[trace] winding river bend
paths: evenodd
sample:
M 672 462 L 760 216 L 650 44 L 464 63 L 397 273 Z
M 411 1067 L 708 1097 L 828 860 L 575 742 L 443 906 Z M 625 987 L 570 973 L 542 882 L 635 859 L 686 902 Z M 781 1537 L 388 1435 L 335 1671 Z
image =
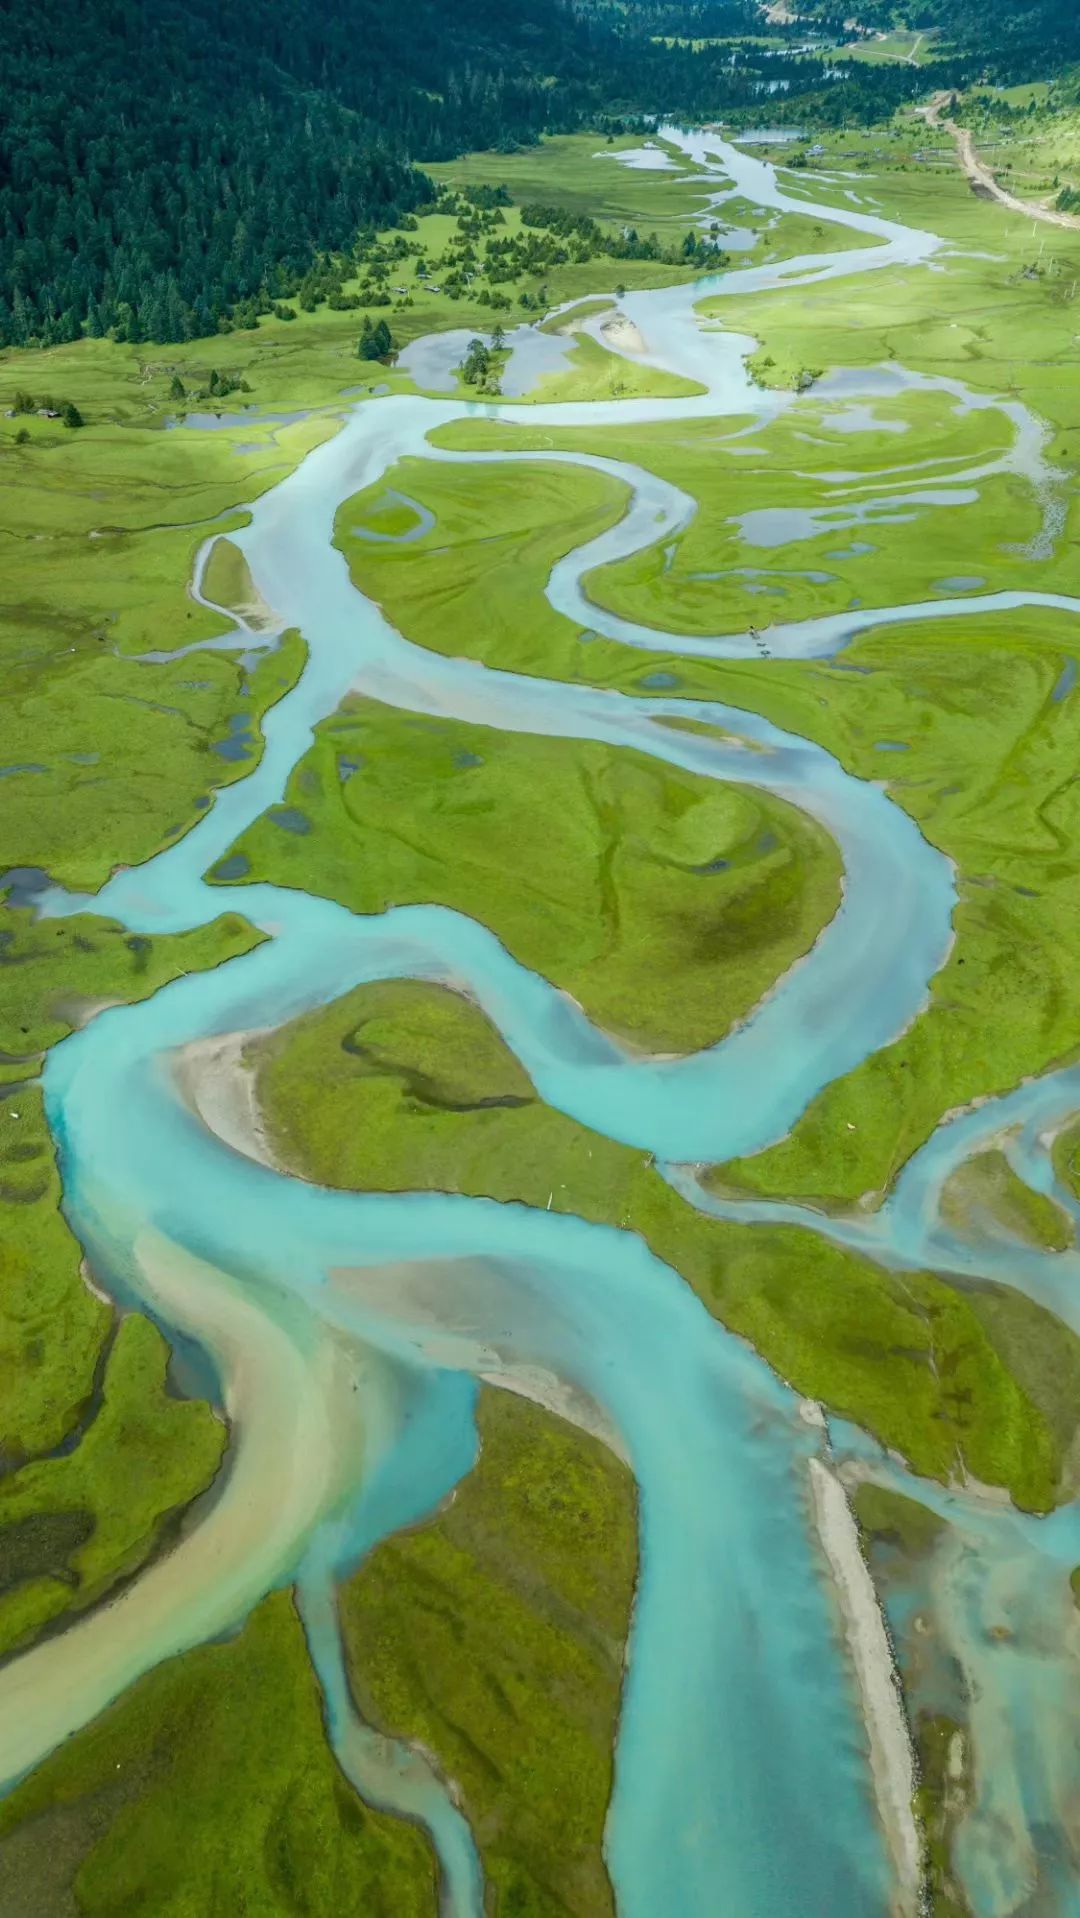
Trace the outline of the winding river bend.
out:
M 14 1780 L 154 1663 L 237 1624 L 272 1585 L 295 1581 L 339 1759 L 366 1797 L 424 1821 L 439 1852 L 445 1913 L 479 1918 L 480 1868 L 467 1824 L 421 1756 L 372 1735 L 350 1706 L 332 1602 L 332 1583 L 381 1537 L 433 1508 L 473 1462 L 475 1380 L 488 1376 L 525 1390 L 540 1372 L 598 1417 L 631 1462 L 640 1490 L 641 1568 L 606 1850 L 622 1918 L 914 1913 L 921 1895 L 904 1839 L 878 1815 L 859 1700 L 812 1524 L 807 1482 L 823 1436 L 790 1391 L 635 1237 L 568 1217 L 459 1197 L 355 1195 L 312 1188 L 244 1158 L 207 1130 L 181 1100 L 172 1064 L 179 1049 L 212 1035 L 277 1024 L 366 980 L 410 976 L 468 986 L 551 1103 L 608 1135 L 652 1150 L 693 1202 L 707 1204 L 683 1163 L 750 1153 L 783 1135 L 820 1088 L 886 1043 L 918 1014 L 951 942 L 952 870 L 881 789 L 848 776 L 827 753 L 751 715 L 704 702 L 636 698 L 497 672 L 409 645 L 353 586 L 331 538 L 337 506 L 408 453 L 462 461 L 536 456 L 436 454 L 426 434 L 472 410 L 455 401 L 390 396 L 353 409 L 340 433 L 255 506 L 240 544 L 260 593 L 311 648 L 301 682 L 266 718 L 263 759 L 178 843 L 140 869 L 119 873 L 91 903 L 133 929 L 157 933 L 205 924 L 234 902 L 268 937 L 255 952 L 98 1017 L 51 1053 L 44 1082 L 70 1219 L 100 1275 L 206 1357 L 234 1426 L 234 1446 L 220 1496 L 193 1530 L 117 1599 L 0 1672 L 0 1778 Z M 632 1059 L 546 981 L 520 967 L 482 925 L 443 909 L 413 906 L 363 920 L 328 901 L 261 884 L 228 894 L 202 877 L 283 789 L 316 724 L 353 689 L 413 711 L 445 713 L 506 728 L 625 744 L 709 776 L 767 786 L 820 819 L 844 853 L 844 904 L 813 950 L 720 1045 L 686 1060 Z M 941 242 L 866 213 L 787 198 L 770 166 L 708 136 L 671 133 L 724 199 L 737 195 L 870 233 L 880 243 L 625 299 L 652 359 L 703 384 L 703 398 L 530 407 L 529 424 L 551 427 L 771 413 L 786 401 L 753 388 L 744 369 L 748 340 L 699 325 L 693 305 L 711 291 L 740 292 L 929 260 Z M 750 634 L 689 641 L 602 615 L 582 595 L 582 575 L 680 525 L 691 503 L 647 473 L 583 455 L 543 454 L 613 469 L 633 490 L 621 524 L 556 567 L 548 588 L 554 606 L 629 644 L 733 655 L 752 648 Z M 989 1869 L 972 1819 L 964 1881 L 978 1913 L 1010 1912 L 1027 1831 L 1060 1815 L 1065 1756 L 985 1801 L 1002 1864 Z M 866 1235 L 871 1256 L 948 1265 L 953 1252 L 930 1220 L 933 1184 L 962 1135 L 943 1127 Z M 835 651 L 857 630 L 890 619 L 1073 601 L 1038 594 L 937 602 L 773 629 L 779 652 Z M 1019 1092 L 996 1126 L 1031 1120 L 1025 1149 L 1038 1160 L 1040 1100 L 1078 1103 L 1071 1080 Z M 1040 429 L 1022 409 L 1007 407 L 1017 432 L 1011 460 L 1044 491 Z M 1066 1565 L 1076 1527 L 1070 1512 L 1025 1545 L 1031 1563 Z M 1062 1307 L 1058 1268 L 1033 1253 L 1009 1278 Z M 1031 1733 L 1020 1683 L 993 1704 L 1018 1741 Z M 710 720 L 724 739 L 681 734 L 658 722 L 675 714 Z M 844 1225 L 774 1206 L 769 1215 L 844 1234 Z M 39 909 L 64 915 L 91 901 L 52 891 Z M 1001 1537 L 971 1502 L 966 1522 Z

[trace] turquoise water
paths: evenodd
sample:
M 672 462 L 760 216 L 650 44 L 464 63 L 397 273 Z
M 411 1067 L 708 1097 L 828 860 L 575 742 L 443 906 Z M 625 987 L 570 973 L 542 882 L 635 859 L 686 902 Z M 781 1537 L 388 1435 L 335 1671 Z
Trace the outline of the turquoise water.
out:
M 180 1102 L 168 1056 L 195 1039 L 280 1022 L 365 980 L 414 975 L 469 988 L 552 1104 L 610 1136 L 653 1150 L 694 1202 L 706 1203 L 678 1163 L 746 1154 L 782 1136 L 822 1086 L 891 1039 L 918 1013 L 951 941 L 952 870 L 879 786 L 853 780 L 825 752 L 741 710 L 557 685 L 428 654 L 404 641 L 354 588 L 330 540 L 337 505 L 408 453 L 447 459 L 424 444 L 433 427 L 493 406 L 390 397 L 352 411 L 342 431 L 255 506 L 239 543 L 262 595 L 311 648 L 300 684 L 266 717 L 263 759 L 177 845 L 105 886 L 93 904 L 146 933 L 192 927 L 236 906 L 270 936 L 260 949 L 209 974 L 181 979 L 141 1006 L 109 1010 L 51 1053 L 44 1081 L 72 1225 L 120 1298 L 145 1303 L 168 1329 L 202 1348 L 233 1418 L 237 1453 L 214 1514 L 111 1606 L 0 1672 L 0 1776 L 16 1777 L 153 1663 L 236 1623 L 271 1585 L 296 1580 L 338 1756 L 365 1795 L 423 1820 L 439 1848 L 446 1911 L 477 1918 L 480 1867 L 460 1813 L 422 1760 L 363 1728 L 349 1704 L 332 1601 L 333 1581 L 385 1535 L 434 1507 L 472 1462 L 474 1381 L 483 1377 L 569 1395 L 569 1410 L 599 1423 L 630 1459 L 640 1488 L 641 1567 L 606 1849 L 622 1918 L 879 1914 L 893 1908 L 890 1869 L 873 1799 L 859 1706 L 808 1512 L 805 1464 L 823 1442 L 786 1387 L 632 1236 L 560 1215 L 437 1195 L 369 1196 L 321 1191 L 254 1164 L 217 1141 Z M 550 983 L 519 966 L 482 925 L 438 907 L 412 907 L 363 920 L 330 902 L 264 885 L 210 889 L 202 879 L 251 820 L 276 803 L 317 722 L 352 688 L 417 712 L 447 713 L 501 727 L 624 744 L 712 777 L 766 786 L 821 819 L 844 853 L 844 904 L 810 953 L 723 1044 L 685 1060 L 630 1058 Z M 752 387 L 742 361 L 751 341 L 698 327 L 692 308 L 708 283 L 626 297 L 649 357 L 704 384 L 704 398 L 531 408 L 531 426 L 771 413 L 789 403 Z M 945 1129 L 912 1165 L 881 1215 L 849 1227 L 786 1207 L 740 1209 L 828 1229 L 886 1260 L 962 1255 L 942 1239 L 927 1192 L 960 1136 Z M 628 511 L 617 528 L 554 569 L 548 597 L 576 619 L 583 573 L 682 525 L 693 503 L 637 467 L 563 454 L 613 472 L 628 485 Z M 726 292 L 926 261 L 940 243 L 856 211 L 823 210 L 829 220 L 877 235 L 880 247 L 724 275 Z M 954 599 L 772 629 L 779 651 L 828 651 L 883 618 L 967 610 Z M 679 139 L 704 171 L 717 151 L 727 181 L 764 206 L 789 205 L 771 166 L 702 135 Z M 588 605 L 587 623 L 625 642 L 736 653 L 753 647 L 750 634 L 699 642 L 639 630 Z M 966 1876 L 979 1913 L 1011 1910 L 971 1841 Z M 1037 1297 L 1069 1290 L 1040 1256 L 1008 1267 Z M 1022 410 L 1014 417 L 1027 479 L 1041 484 L 1038 433 Z M 673 713 L 712 721 L 724 740 L 680 734 L 656 722 Z M 1015 1095 L 1017 1115 L 1036 1124 L 1039 1098 L 1067 1098 L 1065 1085 Z M 66 914 L 87 901 L 53 891 L 41 910 Z M 999 594 L 980 609 L 1048 600 Z M 999 1692 L 1023 1724 L 1019 1687 Z

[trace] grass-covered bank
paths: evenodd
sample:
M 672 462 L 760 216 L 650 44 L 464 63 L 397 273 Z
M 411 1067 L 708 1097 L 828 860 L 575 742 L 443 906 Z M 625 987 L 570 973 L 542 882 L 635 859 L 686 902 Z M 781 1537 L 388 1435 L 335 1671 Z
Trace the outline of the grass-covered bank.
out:
M 685 529 L 586 575 L 583 585 L 590 602 L 637 623 L 691 635 L 728 633 L 800 619 L 844 612 L 856 605 L 912 604 L 956 594 L 958 577 L 978 581 L 968 590 L 989 593 L 1034 584 L 1047 591 L 1075 591 L 1080 578 L 1070 542 L 1049 553 L 1038 551 L 1045 503 L 1022 476 L 1005 471 L 967 480 L 964 476 L 1008 456 L 1015 442 L 1014 422 L 998 409 L 965 410 L 955 394 L 935 389 L 848 396 L 810 391 L 796 406 L 757 426 L 742 418 L 668 421 L 626 428 L 530 429 L 527 421 L 463 421 L 436 433 L 436 444 L 447 449 L 592 452 L 645 467 L 694 497 L 698 508 Z M 457 474 L 479 505 L 486 488 L 484 472 Z M 411 476 L 422 493 L 426 476 L 412 465 Z
M 100 658 L 81 657 L 77 646 L 50 671 L 43 666 L 5 676 L 12 693 L 11 724 L 5 727 L 4 751 L 13 757 L 3 768 L 3 818 L 0 868 L 36 867 L 75 890 L 97 890 L 118 866 L 140 864 L 184 834 L 210 804 L 214 791 L 250 773 L 262 751 L 261 723 L 266 712 L 296 683 L 306 657 L 306 645 L 292 632 L 280 644 L 251 663 L 241 652 L 211 652 L 150 665 L 103 651 Z
M 244 710 L 253 720 L 295 672 L 299 660 L 280 654 L 247 683 L 234 659 L 208 653 L 186 661 L 133 664 L 132 655 L 179 649 L 221 633 L 223 620 L 187 595 L 196 551 L 210 531 L 230 532 L 245 505 L 282 478 L 337 426 L 343 397 L 411 387 L 404 373 L 356 357 L 365 304 L 349 306 L 361 284 L 387 302 L 395 346 L 450 325 L 489 332 L 500 312 L 480 304 L 481 285 L 461 278 L 475 207 L 462 202 L 462 211 L 432 213 L 396 239 L 417 249 L 403 261 L 357 260 L 345 278 L 345 307 L 279 302 L 291 317 L 168 347 L 87 338 L 42 352 L 0 351 L 0 411 L 55 395 L 73 398 L 86 425 L 76 432 L 34 410 L 0 418 L 0 668 L 9 700 L 2 761 L 5 814 L 0 866 L 54 863 L 75 885 L 97 885 L 113 863 L 138 863 L 195 817 L 205 793 L 243 768 L 217 751 Z M 525 237 L 519 202 L 581 200 L 606 232 L 635 221 L 665 249 L 680 240 L 705 200 L 683 164 L 656 176 L 627 169 L 610 156 L 630 143 L 574 134 L 518 155 L 485 156 L 499 182 L 509 173 L 513 202 L 500 208 L 496 238 Z M 519 270 L 501 290 L 511 302 L 510 325 L 575 296 L 692 277 L 698 266 L 596 255 Z M 590 344 L 568 376 L 582 392 L 607 389 L 616 363 Z M 641 390 L 645 370 L 629 368 L 627 390 Z M 461 163 L 464 184 L 485 165 Z M 373 242 L 389 258 L 395 233 Z M 458 177 L 449 165 L 437 170 L 444 184 Z
M 975 1283 L 961 1289 L 926 1273 L 893 1274 L 803 1229 L 728 1225 L 693 1211 L 662 1180 L 647 1155 L 608 1140 L 544 1105 L 501 1039 L 475 1006 L 444 989 L 410 981 L 364 987 L 249 1047 L 270 1139 L 282 1161 L 317 1182 L 358 1190 L 444 1190 L 546 1206 L 639 1232 L 657 1254 L 684 1276 L 726 1326 L 750 1341 L 796 1389 L 854 1420 L 905 1456 L 919 1472 L 947 1480 L 962 1469 L 982 1481 L 1007 1486 L 1019 1504 L 1043 1510 L 1068 1493 L 1062 1481 L 1080 1403 L 1080 1343 L 1042 1308 L 1006 1288 Z
M 158 1330 L 146 1319 L 134 1314 L 121 1320 L 105 1363 L 100 1407 L 73 1449 L 27 1466 L 0 1480 L 0 1656 L 30 1641 L 45 1624 L 72 1609 L 79 1611 L 103 1596 L 116 1581 L 135 1572 L 153 1550 L 167 1522 L 211 1483 L 219 1466 L 226 1441 L 225 1427 L 203 1402 L 176 1400 L 165 1390 L 168 1347 Z
M 76 1912 L 88 1918 L 195 1918 L 242 1913 L 274 1918 L 360 1912 L 371 1918 L 434 1918 L 436 1898 L 433 1858 L 419 1831 L 364 1807 L 340 1772 L 327 1746 L 318 1690 L 290 1594 L 278 1592 L 263 1602 L 236 1637 L 169 1661 L 142 1679 L 88 1728 L 72 1737 L 0 1805 L 0 1918 L 49 1918 Z
M 816 823 L 762 789 L 724 785 L 629 750 L 416 716 L 354 696 L 317 730 L 316 743 L 293 772 L 282 808 L 272 809 L 243 834 L 221 864 L 232 875 L 238 858 L 247 862 L 248 876 L 324 894 L 363 914 L 409 903 L 435 903 L 461 910 L 493 931 L 518 960 L 572 994 L 600 1026 L 651 1049 L 690 1052 L 717 1040 L 812 943 L 839 905 L 841 868 L 837 849 Z
M 433 1520 L 382 1544 L 340 1592 L 340 1610 L 352 1685 L 365 1718 L 384 1729 L 422 1742 L 457 1786 L 480 1852 L 488 1887 L 485 1909 L 492 1914 L 567 1914 L 567 1918 L 615 1918 L 601 1846 L 612 1780 L 613 1756 L 636 1563 L 634 1484 L 630 1472 L 597 1441 L 533 1402 L 484 1388 L 478 1405 L 480 1459 L 448 1504 Z
M 862 176 L 858 189 L 882 215 L 942 236 L 949 244 L 931 273 L 925 267 L 903 268 L 740 297 L 709 299 L 703 310 L 731 328 L 753 332 L 773 361 L 769 379 L 783 385 L 798 366 L 869 366 L 892 361 L 921 372 L 955 375 L 982 392 L 1016 394 L 1053 426 L 1052 454 L 1067 464 L 1077 439 L 1069 376 L 1074 334 L 1073 280 L 1080 261 L 1080 232 L 1033 226 L 1032 220 L 974 195 L 954 163 L 949 136 L 928 130 L 920 121 L 897 125 L 895 141 L 867 141 L 851 136 L 828 139 L 821 166 L 855 164 Z M 809 168 L 797 178 L 816 198 L 834 192 Z
M 44 1052 L 98 1003 L 143 998 L 171 978 L 249 949 L 254 935 L 241 919 L 229 913 L 198 932 L 161 939 L 129 935 L 111 922 L 90 916 L 34 922 L 29 911 L 8 908 L 0 950 L 0 1190 L 5 1217 L 0 1262 L 0 1655 L 31 1636 L 47 1621 L 94 1601 L 154 1549 L 166 1521 L 211 1482 L 221 1457 L 225 1431 L 205 1405 L 176 1400 L 165 1386 L 166 1346 L 149 1321 L 134 1315 L 120 1321 L 83 1272 L 82 1252 L 60 1211 L 60 1183 L 38 1077 Z
M 1069 963 L 1080 904 L 1068 850 L 1076 836 L 1072 738 L 1076 641 L 1068 615 L 1042 610 L 913 622 L 863 634 L 832 661 L 714 661 L 638 651 L 582 630 L 553 611 L 541 594 L 552 562 L 605 524 L 601 475 L 545 465 L 502 469 L 403 462 L 395 472 L 404 489 L 438 515 L 426 538 L 396 550 L 352 538 L 344 515 L 338 533 L 355 577 L 415 643 L 505 669 L 636 692 L 714 699 L 753 711 L 825 747 L 859 779 L 887 781 L 891 795 L 959 869 L 955 946 L 932 988 L 928 1008 L 901 1038 L 821 1093 L 784 1143 L 723 1173 L 753 1190 L 838 1204 L 882 1191 L 948 1110 L 978 1096 L 1001 1091 L 1071 1054 L 1080 1025 L 1080 988 Z M 818 552 L 825 540 L 858 545 L 852 532 L 815 533 L 813 547 L 741 553 L 759 572 L 751 584 L 782 586 L 785 597 L 741 599 L 729 549 L 725 578 L 698 586 L 721 631 L 767 606 L 781 619 L 837 608 L 838 587 L 799 574 L 823 568 L 886 599 L 901 589 L 904 525 L 867 533 L 870 555 Z M 657 461 L 667 476 L 717 499 L 707 467 L 723 454 L 703 427 L 577 432 L 564 438 L 578 448 Z M 965 547 L 913 549 L 915 578 L 947 565 L 987 577 L 995 561 L 979 543 L 980 512 L 973 508 Z M 500 444 L 546 452 L 552 435 L 499 424 L 458 427 L 438 437 L 462 449 Z M 959 455 L 1001 444 L 994 414 L 953 421 Z M 1005 556 L 1000 564 L 1042 586 L 1051 568 Z M 1073 546 L 1061 541 L 1056 585 L 1074 587 Z M 1018 533 L 1037 518 L 1030 488 L 1023 488 Z M 798 462 L 802 409 L 782 429 Z M 540 510 L 532 526 L 524 504 L 533 472 Z M 380 498 L 375 490 L 349 505 L 371 511 Z M 889 463 L 905 440 L 888 436 Z M 666 585 L 662 567 L 654 566 L 657 595 Z M 409 556 L 431 549 L 422 569 Z
M 1074 1243 L 1074 1226 L 1065 1212 L 1053 1199 L 1032 1189 L 1015 1173 L 1003 1149 L 992 1149 L 977 1154 L 963 1164 L 946 1183 L 942 1195 L 942 1212 L 952 1226 L 977 1231 L 988 1222 L 992 1228 L 1023 1243 L 1063 1252 Z

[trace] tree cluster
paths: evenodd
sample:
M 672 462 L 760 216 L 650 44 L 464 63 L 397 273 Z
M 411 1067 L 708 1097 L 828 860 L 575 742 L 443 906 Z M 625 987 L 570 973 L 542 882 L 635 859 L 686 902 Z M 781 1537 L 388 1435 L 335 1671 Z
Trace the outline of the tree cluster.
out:
M 365 315 L 357 348 L 358 356 L 365 361 L 382 361 L 388 358 L 394 350 L 394 340 L 388 325 L 383 318 L 373 324 L 369 316 Z
M 497 325 L 492 334 L 490 346 L 477 336 L 470 341 L 459 369 L 463 382 L 484 395 L 497 396 L 501 390 L 500 370 L 505 338 L 501 325 Z
M 764 48 L 753 0 L 415 0 L 407 21 L 371 0 L 249 0 L 241 10 L 217 0 L 0 0 L 0 345 L 50 345 L 104 333 L 128 342 L 178 342 L 314 307 L 391 304 L 378 248 L 368 251 L 369 284 L 354 295 L 343 289 L 359 236 L 408 224 L 435 191 L 420 163 L 471 148 L 505 149 L 586 123 L 619 132 L 655 110 L 746 124 L 768 110 L 799 122 L 880 123 L 912 96 L 979 77 L 1022 78 L 1080 54 L 1080 12 L 1058 0 L 916 0 L 907 24 L 938 26 L 949 50 L 931 66 L 853 62 L 832 74 L 799 46 L 810 13 L 825 27 L 842 25 L 836 0 L 800 0 L 797 20 L 771 29 Z M 479 273 L 487 305 L 500 306 L 497 247 L 478 265 L 462 256 L 447 271 L 451 294 Z M 482 224 L 507 204 L 495 188 L 477 187 L 459 195 L 464 216 Z M 586 225 L 544 229 L 574 257 L 598 241 Z M 866 0 L 859 17 L 891 18 L 892 0 Z M 626 257 L 652 258 L 649 239 L 625 235 Z M 534 251 L 520 270 L 541 271 L 554 261 Z

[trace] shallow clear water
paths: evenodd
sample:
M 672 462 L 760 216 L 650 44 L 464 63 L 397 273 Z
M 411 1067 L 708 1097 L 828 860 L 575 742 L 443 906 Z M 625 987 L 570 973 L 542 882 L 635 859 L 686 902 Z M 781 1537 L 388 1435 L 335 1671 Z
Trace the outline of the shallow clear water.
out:
M 351 414 L 341 432 L 256 505 L 238 543 L 267 602 L 309 641 L 310 661 L 296 689 L 267 715 L 261 763 L 217 797 L 192 832 L 143 868 L 116 875 L 93 903 L 141 932 L 193 927 L 235 906 L 272 936 L 254 953 L 101 1016 L 51 1053 L 44 1081 L 71 1221 L 109 1284 L 204 1350 L 234 1420 L 235 1460 L 213 1512 L 117 1600 L 0 1672 L 0 1777 L 20 1774 L 154 1662 L 237 1622 L 270 1585 L 297 1580 L 340 1761 L 365 1793 L 424 1821 L 438 1844 L 448 1912 L 479 1918 L 479 1868 L 461 1816 L 422 1764 L 359 1725 L 349 1703 L 328 1595 L 335 1577 L 390 1531 L 431 1509 L 472 1461 L 474 1379 L 554 1379 L 616 1435 L 641 1488 L 641 1571 L 606 1848 L 622 1918 L 879 1914 L 891 1907 L 890 1868 L 871 1790 L 859 1705 L 807 1508 L 806 1465 L 822 1442 L 787 1388 L 637 1238 L 567 1216 L 436 1195 L 370 1196 L 320 1191 L 251 1163 L 217 1141 L 180 1102 L 167 1063 L 177 1048 L 210 1034 L 276 1024 L 367 979 L 415 975 L 469 988 L 553 1105 L 668 1162 L 734 1157 L 781 1137 L 820 1088 L 891 1038 L 916 1015 L 950 944 L 952 870 L 881 788 L 849 777 L 825 752 L 745 712 L 659 696 L 643 699 L 497 672 L 410 646 L 355 589 L 330 541 L 337 506 L 408 453 L 437 457 L 424 435 L 467 410 L 458 402 L 393 397 Z M 521 968 L 482 925 L 437 907 L 415 907 L 359 919 L 331 902 L 258 884 L 231 893 L 202 880 L 253 818 L 277 805 L 316 724 L 353 688 L 411 710 L 632 747 L 707 776 L 767 786 L 820 819 L 842 847 L 846 877 L 843 906 L 810 953 L 723 1044 L 684 1060 L 629 1057 L 549 982 Z M 699 327 L 692 311 L 710 284 L 629 295 L 623 304 L 657 362 L 703 382 L 705 398 L 533 408 L 534 426 L 771 413 L 792 402 L 754 389 L 742 363 L 750 341 Z M 601 614 L 581 593 L 584 573 L 684 525 L 695 503 L 639 468 L 581 455 L 557 456 L 612 472 L 629 487 L 625 519 L 554 569 L 547 593 L 560 612 L 628 644 L 735 653 L 752 648 L 750 634 L 691 643 Z M 960 1136 L 946 1128 L 914 1163 L 875 1219 L 826 1227 L 879 1257 L 905 1262 L 926 1240 L 924 1193 Z M 1073 601 L 1002 594 L 773 627 L 769 643 L 796 656 L 832 651 L 854 632 L 890 619 Z M 852 210 L 826 216 L 880 238 L 880 247 L 799 262 L 811 279 L 930 259 L 939 242 Z M 694 161 L 717 149 L 736 190 L 766 207 L 790 206 L 770 166 L 704 135 L 677 136 Z M 766 289 L 792 272 L 793 262 L 724 275 L 725 291 Z M 1036 1296 L 1059 1292 L 1044 1257 L 1009 1269 Z M 978 1913 L 1002 1911 L 973 1845 L 969 1883 Z M 712 721 L 725 739 L 682 734 L 656 722 L 672 714 Z M 827 1228 L 795 1207 L 742 1206 L 738 1217 L 777 1216 Z M 66 914 L 87 902 L 52 890 L 42 910 Z M 689 1174 L 670 1173 L 695 1203 L 706 1203 Z M 1026 1087 L 1025 1121 L 1045 1095 Z

